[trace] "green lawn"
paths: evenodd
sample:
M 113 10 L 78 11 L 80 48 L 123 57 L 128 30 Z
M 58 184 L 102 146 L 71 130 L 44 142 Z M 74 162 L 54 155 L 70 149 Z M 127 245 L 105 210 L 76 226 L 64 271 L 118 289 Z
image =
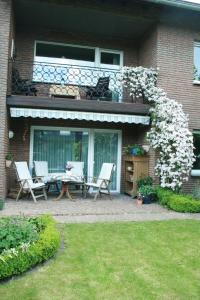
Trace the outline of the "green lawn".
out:
M 62 225 L 61 230 L 65 240 L 65 249 L 59 253 L 56 259 L 32 272 L 16 280 L 7 283 L 0 286 L 0 300 L 12 300 L 55 300 L 59 299 L 66 300 L 71 299 L 82 300 L 99 299 L 97 300 L 134 299 L 200 299 L 200 221 L 180 221 L 146 222 L 98 224 L 84 224 Z

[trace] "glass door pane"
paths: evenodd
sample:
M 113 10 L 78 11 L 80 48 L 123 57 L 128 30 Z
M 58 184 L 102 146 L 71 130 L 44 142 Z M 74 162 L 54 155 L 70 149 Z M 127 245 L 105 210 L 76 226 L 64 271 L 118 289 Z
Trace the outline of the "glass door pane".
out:
M 61 130 L 43 130 L 37 129 L 39 130 L 34 130 L 33 151 L 33 160 L 44 161 L 48 161 L 49 172 L 65 172 L 65 166 L 67 161 L 84 161 L 84 169 L 87 175 L 88 148 L 88 132 Z
M 117 162 L 118 154 L 118 133 L 106 132 L 102 132 L 96 131 L 94 134 L 94 177 L 98 177 L 99 174 L 103 163 L 114 163 L 116 166 L 116 170 L 113 174 L 112 182 L 111 187 L 112 191 L 117 189 L 117 180 L 118 166 Z

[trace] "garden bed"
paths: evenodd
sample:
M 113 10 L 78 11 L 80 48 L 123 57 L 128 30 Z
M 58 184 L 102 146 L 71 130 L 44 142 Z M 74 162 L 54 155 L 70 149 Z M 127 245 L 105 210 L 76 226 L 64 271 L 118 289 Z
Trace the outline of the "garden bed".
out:
M 15 217 L 8 217 L 0 219 L 0 279 L 4 279 L 10 277 L 14 275 L 20 274 L 26 271 L 37 264 L 45 261 L 54 256 L 58 249 L 60 244 L 60 233 L 56 227 L 56 223 L 52 217 L 48 216 L 42 216 L 37 218 Z
M 159 187 L 157 188 L 156 189 L 156 193 L 158 201 L 161 205 L 167 206 L 168 208 L 178 212 L 189 213 L 199 213 L 200 211 L 200 200 L 196 199 L 189 195 L 179 194 L 176 193 L 167 189 L 164 189 Z

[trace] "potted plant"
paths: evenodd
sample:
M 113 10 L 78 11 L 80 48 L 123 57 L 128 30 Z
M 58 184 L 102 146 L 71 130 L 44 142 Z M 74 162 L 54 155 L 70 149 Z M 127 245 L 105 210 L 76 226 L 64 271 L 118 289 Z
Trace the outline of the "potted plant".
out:
M 145 204 L 149 204 L 153 202 L 155 198 L 155 190 L 153 186 L 151 185 L 142 185 L 139 189 L 139 194 L 138 198 L 142 198 L 143 199 L 143 203 Z
M 137 180 L 137 184 L 138 190 L 141 186 L 148 185 L 152 186 L 153 184 L 153 178 L 151 176 L 148 176 L 141 178 Z
M 13 161 L 13 157 L 12 154 L 7 154 L 5 158 L 6 160 L 6 167 L 9 168 L 10 168 L 11 165 Z
M 132 144 L 134 145 L 128 145 L 125 149 L 125 153 L 128 155 L 139 156 L 143 156 L 147 153 L 146 152 L 142 146 L 137 144 Z
M 1 198 L 0 199 L 0 210 L 3 210 L 5 204 L 5 200 Z

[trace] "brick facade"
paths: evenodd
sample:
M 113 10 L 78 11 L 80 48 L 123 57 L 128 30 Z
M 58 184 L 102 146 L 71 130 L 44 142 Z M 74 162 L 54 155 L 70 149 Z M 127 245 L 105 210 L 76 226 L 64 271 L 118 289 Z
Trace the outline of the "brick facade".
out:
M 7 175 L 7 171 L 5 167 L 5 157 L 8 152 L 8 122 L 6 102 L 7 87 L 8 73 L 8 60 L 10 52 L 11 27 L 12 9 L 11 0 L 0 0 L 0 71 L 1 69 L 0 76 L 0 197 L 5 197 L 7 190 L 7 180 L 6 182 Z
M 140 36 L 137 42 L 131 39 L 117 38 L 110 37 L 105 38 L 99 37 L 93 34 L 77 34 L 70 32 L 60 32 L 51 30 L 35 28 L 16 27 L 16 35 L 12 28 L 13 21 L 11 5 L 11 1 L 0 0 L 0 37 L 3 47 L 0 47 L 0 60 L 1 70 L 0 79 L 1 83 L 0 88 L 0 111 L 1 115 L 0 140 L 0 155 L 1 159 L 0 164 L 0 196 L 5 195 L 6 191 L 5 179 L 6 177 L 5 162 L 4 158 L 8 150 L 8 121 L 6 107 L 6 87 L 8 74 L 7 61 L 9 54 L 9 40 L 15 34 L 16 54 L 18 60 L 32 63 L 34 56 L 34 44 L 35 40 L 48 41 L 81 45 L 98 47 L 107 49 L 122 50 L 124 53 L 124 65 L 133 66 L 141 65 L 147 67 L 158 67 L 159 71 L 158 86 L 162 87 L 168 94 L 168 96 L 173 98 L 183 104 L 184 111 L 189 114 L 190 124 L 190 129 L 200 129 L 200 123 L 199 114 L 200 110 L 199 91 L 200 86 L 193 85 L 193 42 L 200 39 L 199 31 L 181 26 L 158 23 L 150 26 L 144 35 Z M 29 152 L 30 126 L 35 125 L 40 125 L 74 127 L 85 127 L 104 128 L 121 129 L 123 133 L 123 146 L 132 143 L 144 143 L 146 133 L 149 128 L 136 125 L 118 125 L 87 122 L 44 120 L 16 120 L 12 119 L 9 127 L 15 131 L 15 138 L 10 141 L 11 152 L 14 154 L 16 160 L 29 160 Z M 150 151 L 150 165 L 149 172 L 153 177 L 156 157 L 155 151 Z M 185 184 L 185 190 L 190 192 L 193 188 L 198 179 L 191 178 L 189 183 Z M 10 181 L 12 186 L 14 182 L 13 174 Z M 26 138 L 22 139 L 25 131 Z M 122 171 L 122 182 L 124 175 Z

